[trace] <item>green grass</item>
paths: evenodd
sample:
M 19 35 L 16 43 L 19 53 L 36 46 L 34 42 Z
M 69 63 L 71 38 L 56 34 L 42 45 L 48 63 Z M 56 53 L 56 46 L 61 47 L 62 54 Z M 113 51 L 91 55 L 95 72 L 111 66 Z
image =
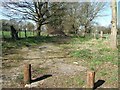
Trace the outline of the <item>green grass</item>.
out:
M 20 83 L 18 84 L 23 83 L 24 83 L 24 77 L 23 73 L 20 73 L 16 78 L 15 82 Z
M 14 50 L 19 48 L 28 46 L 29 47 L 39 45 L 43 43 L 52 43 L 57 44 L 64 43 L 64 44 L 69 42 L 67 41 L 63 41 L 65 40 L 61 39 L 63 37 L 55 36 L 41 36 L 39 37 L 34 37 L 22 38 L 18 40 L 13 40 L 10 38 L 3 39 L 5 40 L 2 42 L 2 49 L 3 53 L 10 51 L 8 50 L 14 49 Z
M 74 77 L 68 80 L 67 84 L 71 85 L 72 83 L 76 85 L 77 86 L 83 86 L 85 83 L 85 81 L 81 78 L 77 76 L 74 76 Z
M 11 32 L 9 31 L 0 31 L 1 35 L 5 37 L 6 38 L 11 38 Z
M 21 81 L 22 81 L 24 77 L 22 73 L 18 75 L 16 79 L 16 80 Z
M 14 49 L 12 48 L 16 49 L 27 45 L 32 46 L 40 44 L 42 42 L 49 42 L 50 40 L 49 39 L 51 38 L 46 37 L 42 36 L 44 37 L 35 37 L 23 38 L 19 40 L 16 40 L 16 41 L 8 38 L 7 40 L 6 38 L 2 44 L 3 53 L 7 50 Z
M 105 76 L 109 73 L 105 70 L 101 70 L 100 72 L 100 76 Z
M 4 37 L 5 38 L 11 38 L 11 32 L 9 31 L 0 31 L 0 35 Z M 32 31 L 31 31 L 27 31 L 26 33 L 28 38 L 29 37 L 36 36 L 38 34 L 34 33 L 34 36 Z M 19 38 L 25 38 L 25 32 L 24 31 L 20 31 L 18 34 Z
M 94 70 L 96 73 L 96 79 L 98 79 L 102 78 L 106 83 L 105 82 L 104 86 L 117 87 L 118 79 L 118 67 L 117 69 L 118 63 L 118 53 L 119 49 L 113 50 L 109 47 L 109 44 L 106 44 L 108 39 L 104 39 L 102 40 L 98 39 L 94 40 L 90 40 L 81 42 L 80 41 L 79 39 L 75 39 L 74 43 L 72 43 L 72 51 L 70 52 L 70 56 L 75 57 L 73 58 L 77 58 L 78 62 L 81 60 L 82 61 L 84 61 L 84 63 L 82 62 L 79 64 L 86 67 L 86 65 L 89 70 Z M 118 47 L 119 48 L 120 44 Z
M 27 33 L 26 31 L 27 37 L 37 36 L 37 33 L 34 33 L 34 36 L 32 31 L 27 31 Z M 22 31 L 18 33 L 19 37 L 24 38 L 25 36 L 25 32 L 23 31 Z
M 91 36 L 81 37 L 76 36 L 72 36 L 72 40 L 71 40 L 70 44 L 80 44 L 90 40 L 92 37 Z
M 86 42 L 81 44 L 81 45 L 80 47 L 80 45 L 79 44 L 79 49 L 76 50 L 75 46 L 77 46 L 77 48 L 78 48 L 77 44 L 74 44 L 74 45 L 73 49 L 74 48 L 72 52 L 70 52 L 70 56 L 77 58 L 78 58 L 85 60 L 88 64 L 89 62 L 90 66 L 94 66 L 90 68 L 94 69 L 97 65 L 98 66 L 105 62 L 110 62 L 115 65 L 118 65 L 118 59 L 117 61 L 118 55 L 117 57 L 118 53 L 117 50 L 113 50 L 109 48 L 107 47 L 109 46 L 102 45 L 103 43 L 103 41 L 101 41 L 97 40 L 95 45 L 94 43 L 93 45 L 94 41 L 93 43 L 89 43 L 89 44 Z M 82 45 L 83 46 L 86 46 L 88 48 L 90 49 L 84 49 L 84 47 L 81 48 Z
M 76 57 L 78 57 L 82 59 L 91 59 L 92 58 L 92 54 L 90 50 L 91 49 L 85 49 L 81 50 L 78 50 L 71 52 L 71 56 Z
M 3 42 L 3 52 L 9 52 L 16 53 L 15 50 L 21 47 L 26 47 L 26 45 L 30 45 L 30 47 L 33 46 L 37 45 L 38 46 L 43 43 L 49 43 L 56 44 L 61 47 L 63 51 L 60 52 L 64 52 L 65 50 L 70 53 L 68 54 L 71 56 L 69 60 L 72 60 L 73 60 L 71 64 L 73 64 L 74 60 L 78 61 L 79 62 L 80 60 L 84 62 L 80 62 L 79 66 L 80 65 L 83 65 L 81 66 L 86 67 L 89 69 L 97 71 L 96 72 L 97 79 L 102 79 L 106 80 L 106 84 L 111 83 L 110 85 L 113 85 L 117 80 L 118 82 L 117 76 L 118 76 L 116 67 L 118 64 L 118 54 L 117 50 L 113 50 L 108 47 L 108 45 L 105 45 L 104 42 L 106 39 L 101 40 L 97 39 L 98 40 L 92 40 L 92 39 L 88 37 L 84 38 L 78 37 L 69 37 L 71 38 L 67 41 L 63 41 L 64 38 L 53 36 L 54 37 L 43 36 L 39 37 L 34 37 L 22 38 L 19 40 L 15 41 L 8 38 Z M 82 75 L 80 71 L 80 74 L 76 76 L 68 78 L 63 78 L 63 83 L 65 83 L 67 87 L 76 85 L 77 86 L 81 86 L 85 85 L 86 81 L 85 83 L 86 78 L 85 73 L 83 74 Z M 49 68 L 43 68 L 33 67 L 34 71 L 32 75 L 34 77 L 35 77 L 40 74 L 46 74 Z M 22 60 L 22 56 L 21 58 L 18 54 L 18 56 L 14 56 L 10 59 L 15 59 L 16 61 L 16 62 L 12 62 L 11 61 L 3 64 L 6 65 L 6 67 L 16 66 L 20 64 L 17 63 L 17 60 L 19 61 Z M 23 79 L 23 75 L 21 73 L 17 78 L 17 80 L 21 80 Z M 64 81 L 65 79 L 66 83 Z M 69 62 L 71 61 L 67 61 Z M 60 43 L 61 42 L 63 43 Z M 107 65 L 108 64 L 110 65 Z
M 99 49 L 99 52 L 110 52 L 112 50 L 109 48 L 103 48 Z

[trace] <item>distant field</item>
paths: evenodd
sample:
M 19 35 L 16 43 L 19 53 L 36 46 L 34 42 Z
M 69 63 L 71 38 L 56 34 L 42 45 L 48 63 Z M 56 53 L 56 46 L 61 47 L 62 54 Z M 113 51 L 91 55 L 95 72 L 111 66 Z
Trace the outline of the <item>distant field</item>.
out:
M 0 31 L 0 35 L 5 38 L 11 38 L 11 32 L 9 31 Z M 35 31 L 34 35 L 32 31 L 27 31 L 26 34 L 27 32 L 27 37 L 36 36 L 36 32 Z M 18 34 L 19 37 L 24 38 L 25 36 L 25 32 L 24 31 L 20 31 Z
M 0 31 L 0 36 L 1 36 L 5 38 L 11 38 L 11 32 L 9 31 Z M 35 31 L 34 33 L 31 31 L 27 31 L 26 34 L 27 32 L 27 37 L 37 36 L 37 33 Z M 20 31 L 18 34 L 19 38 L 24 38 L 25 36 L 25 32 L 24 31 Z M 103 37 L 107 39 L 109 39 L 109 35 L 108 34 L 104 34 Z M 41 32 L 41 35 L 46 36 L 47 34 L 43 32 Z

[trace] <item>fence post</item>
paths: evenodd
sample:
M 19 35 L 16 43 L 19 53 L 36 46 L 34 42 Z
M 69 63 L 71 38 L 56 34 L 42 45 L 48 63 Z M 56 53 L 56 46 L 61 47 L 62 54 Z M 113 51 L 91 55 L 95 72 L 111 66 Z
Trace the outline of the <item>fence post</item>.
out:
M 24 64 L 24 84 L 30 84 L 31 82 L 31 64 Z
M 95 79 L 95 72 L 93 71 L 87 71 L 87 88 L 93 88 L 94 87 Z
M 103 31 L 101 29 L 100 34 L 100 38 L 102 41 L 103 35 Z

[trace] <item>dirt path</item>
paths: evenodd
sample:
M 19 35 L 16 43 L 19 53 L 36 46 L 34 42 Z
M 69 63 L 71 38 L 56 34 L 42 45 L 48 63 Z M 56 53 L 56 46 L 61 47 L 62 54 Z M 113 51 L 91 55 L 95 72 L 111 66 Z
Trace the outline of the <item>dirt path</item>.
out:
M 71 59 L 68 55 L 69 52 L 65 52 L 60 46 L 61 45 L 55 45 L 51 43 L 47 44 L 45 43 L 40 46 L 36 46 L 33 48 L 28 47 L 24 47 L 19 51 L 21 55 L 24 59 L 20 63 L 16 63 L 18 64 L 18 67 L 12 67 L 8 72 L 8 69 L 5 69 L 3 73 L 3 88 L 4 86 L 11 87 L 21 87 L 21 85 L 20 84 L 15 82 L 15 81 L 17 78 L 23 71 L 23 67 L 24 63 L 28 63 L 32 65 L 32 73 L 33 77 L 38 77 L 40 75 L 52 75 L 52 77 L 50 77 L 44 80 L 44 83 L 36 86 L 39 87 L 64 87 L 69 87 L 67 86 L 68 85 L 70 85 L 66 83 L 71 83 L 73 82 L 69 82 L 69 79 L 74 78 L 73 76 L 78 75 L 80 74 L 80 72 L 84 73 L 87 69 L 88 68 L 72 63 L 74 64 L 68 64 L 67 61 L 69 61 Z M 47 82 L 51 82 L 52 83 L 47 83 Z M 10 55 L 6 56 L 9 57 L 9 56 Z M 66 79 L 66 81 L 63 80 Z M 83 79 L 82 82 L 84 82 Z M 65 83 L 67 84 L 65 85 L 64 85 Z M 12 84 L 11 82 L 12 80 Z M 14 57 L 14 54 L 13 55 Z M 67 80 L 68 79 L 68 82 Z
M 10 87 L 14 88 L 19 87 L 23 87 L 23 69 L 24 63 L 28 63 L 32 65 L 32 77 L 33 79 L 37 78 L 37 82 L 32 83 L 34 87 L 47 88 L 84 88 L 86 84 L 86 71 L 90 69 L 94 66 L 96 65 L 96 69 L 95 67 L 96 73 L 96 82 L 99 80 L 105 80 L 105 83 L 101 86 L 100 87 L 104 88 L 108 88 L 112 87 L 116 88 L 118 85 L 118 78 L 116 78 L 118 75 L 118 69 L 117 65 L 110 62 L 109 61 L 109 60 L 117 60 L 116 57 L 117 56 L 113 57 L 114 56 L 116 52 L 111 51 L 105 44 L 107 43 L 102 41 L 96 40 L 89 40 L 91 41 L 84 42 L 82 43 L 77 41 L 72 44 L 67 43 L 67 44 L 61 43 L 63 44 L 49 43 L 43 43 L 38 46 L 22 47 L 21 49 L 13 50 L 8 54 L 7 54 L 2 58 L 4 59 L 2 63 L 3 68 L 2 77 L 3 83 L 3 87 Z M 82 51 L 83 55 L 85 55 L 85 59 L 81 57 L 79 58 L 75 58 L 70 56 L 71 51 L 78 51 Z M 90 60 L 89 54 L 90 54 L 95 57 L 97 54 L 101 59 L 98 58 Z M 107 54 L 111 57 L 106 58 L 101 58 L 103 54 Z M 103 59 L 107 59 L 108 61 L 103 61 L 101 65 L 99 61 L 100 60 L 105 60 Z M 92 54 L 87 52 L 91 51 L 93 53 Z

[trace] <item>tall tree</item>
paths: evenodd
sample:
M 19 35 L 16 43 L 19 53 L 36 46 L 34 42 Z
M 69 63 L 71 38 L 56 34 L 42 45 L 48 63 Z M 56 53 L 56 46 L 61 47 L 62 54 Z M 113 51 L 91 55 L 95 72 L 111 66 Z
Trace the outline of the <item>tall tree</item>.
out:
M 85 34 L 86 35 L 88 33 L 90 33 L 91 22 L 92 24 L 96 18 L 99 17 L 103 16 L 105 15 L 101 15 L 101 11 L 103 11 L 104 7 L 105 9 L 106 3 L 104 2 L 84 2 L 83 4 L 82 2 L 81 8 L 82 8 L 80 12 L 83 13 L 79 15 L 80 19 L 79 19 L 82 26 L 84 26 Z
M 81 19 L 77 16 L 80 14 L 79 10 L 80 12 L 81 7 L 80 3 L 76 2 L 72 3 L 68 3 L 67 6 L 67 11 L 68 15 L 66 15 L 66 20 L 65 18 L 66 22 L 67 25 L 64 26 L 69 26 L 66 28 L 70 28 L 70 31 L 68 32 L 72 33 L 77 34 L 77 31 L 80 25 L 79 19 Z M 81 13 L 81 14 L 82 14 L 83 13 Z M 69 23 L 68 24 L 68 22 L 69 22 Z
M 11 27 L 11 33 L 12 39 L 16 40 L 20 39 L 18 37 L 18 32 L 14 27 L 13 25 L 9 26 Z
M 1 26 L 2 34 L 2 38 L 5 38 L 4 31 L 10 31 L 10 27 L 9 20 L 3 19 L 1 21 Z
M 10 21 L 5 19 L 3 19 L 1 20 L 2 24 L 1 22 L 2 26 L 2 28 L 0 28 L 4 31 L 10 31 Z
M 110 43 L 111 48 L 113 49 L 117 48 L 117 11 L 116 0 L 112 0 L 111 4 L 112 14 L 112 19 L 111 23 L 112 25 L 111 30 Z
M 108 3 L 102 2 L 75 2 L 73 3 L 68 3 L 67 6 L 67 11 L 68 15 L 66 15 L 66 24 L 70 27 L 67 27 L 72 29 L 69 29 L 73 31 L 72 32 L 76 34 L 78 33 L 78 29 L 81 27 L 84 27 L 84 32 L 86 33 L 90 33 L 90 29 L 92 24 L 94 23 L 92 22 L 96 22 L 94 20 L 98 17 L 104 16 L 105 15 L 101 14 L 101 10 L 102 12 L 103 10 L 107 4 Z
M 13 39 L 18 39 L 18 31 L 19 27 L 18 26 L 18 22 L 17 21 L 12 19 L 10 20 L 8 20 L 2 19 L 2 32 L 3 38 L 5 38 L 4 33 L 4 31 L 10 31 L 11 33 L 12 40 Z
M 12 19 L 8 22 L 10 22 L 11 33 L 12 39 L 17 40 L 19 39 L 18 35 L 19 27 L 18 22 L 14 19 Z
M 59 34 L 61 33 L 61 34 L 65 33 L 63 31 L 64 27 L 63 29 L 63 24 L 65 17 L 66 13 L 67 15 L 66 10 L 66 3 L 62 2 L 54 2 L 50 4 L 55 7 L 52 7 L 50 11 L 53 16 L 51 16 L 50 20 L 49 18 L 49 22 L 52 22 L 50 23 L 49 23 L 48 27 L 53 28 L 52 32 L 50 31 L 47 32 L 55 33 L 55 32 Z
M 2 3 L 3 7 L 7 10 L 6 13 L 3 14 L 6 15 L 9 17 L 15 18 L 17 19 L 21 19 L 19 20 L 24 19 L 28 19 L 33 21 L 37 24 L 38 36 L 40 36 L 41 30 L 41 26 L 45 24 L 48 24 L 48 22 L 49 24 L 48 19 L 52 16 L 50 12 L 50 8 L 54 6 L 50 5 L 50 2 L 39 2 L 42 0 L 37 0 L 33 1 L 35 0 L 29 2 L 25 0 L 21 1 L 23 2 L 4 2 Z
M 30 36 L 34 30 L 34 28 L 35 28 L 33 23 L 31 22 L 27 22 L 27 30 L 30 31 Z
M 25 38 L 27 38 L 27 31 L 28 31 L 27 27 L 27 23 L 26 20 L 23 24 L 23 27 Z
M 6 12 L 7 16 L 11 16 L 15 18 L 27 19 L 35 21 L 37 25 L 38 36 L 40 36 L 41 30 L 41 26 L 47 24 L 51 24 L 49 25 L 54 26 L 55 29 L 58 28 L 62 30 L 64 26 L 65 28 L 67 25 L 67 23 L 69 27 L 70 25 L 71 29 L 69 29 L 75 31 L 76 34 L 77 32 L 79 27 L 81 26 L 85 27 L 85 32 L 87 33 L 89 27 L 96 17 L 100 16 L 99 14 L 102 9 L 104 8 L 105 4 L 106 3 L 98 2 L 86 2 L 68 3 L 64 3 L 56 2 L 58 3 L 48 2 L 39 2 L 42 0 L 38 0 L 27 2 L 26 0 L 22 0 L 22 2 L 4 2 L 3 5 L 8 11 Z M 68 21 L 69 21 L 70 24 L 68 24 Z M 64 25 L 65 23 L 66 25 Z

